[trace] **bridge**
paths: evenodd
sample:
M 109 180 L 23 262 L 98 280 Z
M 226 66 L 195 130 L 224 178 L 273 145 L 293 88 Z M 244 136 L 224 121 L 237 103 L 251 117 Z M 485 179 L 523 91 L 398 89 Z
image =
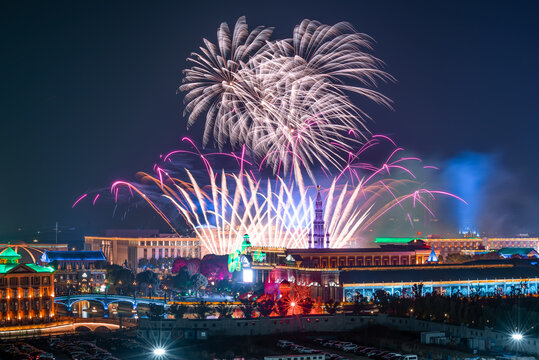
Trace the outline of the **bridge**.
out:
M 11 338 L 18 338 L 33 337 L 57 335 L 80 332 L 106 332 L 115 331 L 135 326 L 135 323 L 123 321 L 123 324 L 106 319 L 71 319 L 68 321 L 60 321 L 55 323 L 27 326 L 18 326 L 3 328 L 0 332 L 0 339 Z
M 73 304 L 83 301 L 90 301 L 100 303 L 103 307 L 105 317 L 108 317 L 109 305 L 116 303 L 124 302 L 131 303 L 133 310 L 137 310 L 138 304 L 152 304 L 161 305 L 167 307 L 167 303 L 161 299 L 137 298 L 130 296 L 103 294 L 86 294 L 82 295 L 60 296 L 55 297 L 54 303 L 65 306 L 67 310 L 71 313 Z

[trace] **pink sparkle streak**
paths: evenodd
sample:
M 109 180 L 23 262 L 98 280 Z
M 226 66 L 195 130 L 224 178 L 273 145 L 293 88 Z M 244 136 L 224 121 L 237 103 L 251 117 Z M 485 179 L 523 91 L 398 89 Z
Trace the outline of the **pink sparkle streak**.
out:
M 94 207 L 96 203 L 100 196 L 100 194 L 98 194 L 94 197 L 93 201 L 93 205 Z
M 73 208 L 82 200 L 88 196 L 88 194 L 86 193 L 81 196 L 73 203 L 72 208 Z

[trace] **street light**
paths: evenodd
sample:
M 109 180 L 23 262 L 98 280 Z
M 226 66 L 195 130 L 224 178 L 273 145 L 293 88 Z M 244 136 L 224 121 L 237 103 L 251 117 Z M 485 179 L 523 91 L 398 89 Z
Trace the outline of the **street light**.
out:
M 166 350 L 162 347 L 156 347 L 155 349 L 154 347 L 153 354 L 157 357 L 161 357 L 165 355 L 166 354 Z
M 515 332 L 511 334 L 511 339 L 517 342 L 519 342 L 523 340 L 523 334 L 518 332 Z

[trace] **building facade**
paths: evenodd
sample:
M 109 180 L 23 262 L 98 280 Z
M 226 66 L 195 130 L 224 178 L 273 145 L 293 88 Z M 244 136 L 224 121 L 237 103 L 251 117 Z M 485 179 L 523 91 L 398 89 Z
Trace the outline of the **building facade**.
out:
M 55 278 L 55 287 L 57 295 L 64 295 L 73 292 L 91 293 L 103 291 L 106 285 L 106 270 L 103 268 L 106 263 L 106 259 L 102 251 L 45 251 L 40 260 L 43 265 L 51 266 L 56 269 Z
M 425 246 L 405 245 L 389 245 L 376 248 L 352 248 L 330 249 L 289 249 L 285 252 L 290 255 L 297 261 L 301 261 L 301 266 L 315 268 L 330 268 L 335 269 L 341 267 L 353 266 L 364 267 L 379 266 L 420 265 L 426 263 L 432 251 L 431 248 Z
M 505 248 L 532 248 L 539 252 L 539 238 L 529 237 L 515 237 L 513 238 L 485 238 L 486 242 L 486 249 L 491 250 L 497 250 Z
M 11 325 L 28 324 L 52 321 L 54 318 L 54 269 L 51 267 L 32 264 L 25 264 L 19 263 L 21 256 L 8 246 L 0 255 L 0 324 L 5 325 Z
M 152 259 L 183 257 L 190 258 L 200 258 L 203 256 L 201 243 L 199 239 L 195 237 L 184 238 L 169 234 L 159 234 L 156 230 L 142 231 L 112 230 L 108 230 L 106 236 L 102 237 L 96 236 L 85 236 L 85 250 L 94 251 L 102 251 L 109 263 L 126 266 L 135 271 L 138 271 L 138 264 L 140 259 Z
M 429 293 L 448 294 L 446 295 L 458 294 L 462 296 L 483 295 L 536 294 L 538 290 L 539 278 L 539 268 L 530 264 L 505 261 L 482 262 L 453 265 L 437 265 L 365 268 L 347 268 L 341 269 L 340 278 L 344 293 L 345 300 L 350 301 L 359 295 L 371 298 L 377 290 L 383 290 L 393 295 L 402 296 L 411 296 L 418 291 L 424 294 Z
M 422 241 L 426 244 L 431 247 L 444 259 L 451 254 L 463 253 L 463 251 L 496 250 L 504 248 L 532 248 L 539 252 L 539 238 L 527 237 L 502 238 L 478 237 L 443 238 L 442 237 L 429 235 L 427 238 L 375 238 L 375 244 L 398 244 L 409 243 L 415 241 Z

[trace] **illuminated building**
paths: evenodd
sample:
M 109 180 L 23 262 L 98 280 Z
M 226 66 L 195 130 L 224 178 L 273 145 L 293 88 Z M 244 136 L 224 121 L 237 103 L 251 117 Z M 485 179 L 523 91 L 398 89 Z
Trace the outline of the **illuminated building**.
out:
M 458 294 L 462 296 L 485 295 L 534 294 L 538 292 L 539 276 L 539 268 L 526 262 L 490 261 L 455 265 L 415 266 L 364 268 L 341 268 L 340 279 L 346 301 L 352 301 L 358 294 L 369 298 L 378 290 L 383 290 L 393 295 L 402 296 L 412 296 L 419 286 L 422 294 L 431 293 L 436 293 L 449 295 Z
M 516 237 L 512 238 L 486 238 L 486 248 L 490 250 L 496 250 L 504 248 L 532 248 L 539 251 L 539 238 L 525 237 Z
M 535 249 L 531 248 L 502 248 L 496 252 L 504 258 L 510 258 L 516 255 L 517 256 L 521 258 L 539 258 L 539 254 Z
M 0 323 L 6 325 L 32 323 L 51 321 L 54 317 L 54 268 L 47 266 L 41 266 L 33 264 L 25 264 L 19 263 L 21 256 L 15 252 L 12 248 L 8 247 L 0 255 Z
M 461 238 L 428 238 L 423 240 L 439 253 L 441 257 L 445 258 L 448 254 L 459 253 L 463 250 L 479 250 L 484 247 L 483 240 L 482 238 L 474 237 L 465 237 Z
M 82 292 L 95 292 L 95 289 L 100 289 L 105 286 L 106 272 L 102 266 L 107 262 L 104 254 L 100 251 L 45 251 L 40 259 L 42 264 L 51 266 L 56 269 L 55 278 L 55 287 L 57 295 L 65 294 L 72 290 L 76 290 Z
M 183 257 L 190 258 L 198 258 L 203 257 L 201 243 L 198 238 L 183 238 L 176 235 L 168 234 L 159 234 L 157 230 L 107 230 L 105 237 L 91 236 L 85 236 L 85 250 L 98 251 L 102 251 L 109 263 L 126 266 L 133 270 L 138 270 L 138 261 L 141 259 L 151 259 Z
M 351 248 L 329 249 L 287 249 L 286 253 L 294 257 L 297 261 L 301 261 L 301 266 L 316 268 L 331 268 L 335 269 L 339 267 L 352 266 L 368 267 L 375 266 L 420 265 L 426 263 L 432 251 L 431 248 L 422 244 L 408 244 L 406 245 L 385 245 L 378 248 Z
M 434 249 L 437 254 L 444 259 L 450 254 L 459 253 L 463 250 L 479 250 L 483 245 L 483 239 L 470 237 L 458 238 L 438 238 L 434 237 L 422 238 L 384 238 L 383 237 L 374 239 L 376 244 L 404 244 L 414 242 L 420 242 L 424 243 L 433 249 Z
M 463 253 L 467 251 L 492 250 L 498 250 L 504 248 L 532 248 L 539 251 L 539 238 L 522 237 L 508 238 L 492 238 L 486 237 L 482 238 L 478 237 L 444 238 L 432 235 L 425 238 L 402 238 L 380 237 L 375 239 L 375 244 L 399 244 L 408 243 L 412 241 L 421 241 L 430 246 L 443 258 L 455 253 Z

